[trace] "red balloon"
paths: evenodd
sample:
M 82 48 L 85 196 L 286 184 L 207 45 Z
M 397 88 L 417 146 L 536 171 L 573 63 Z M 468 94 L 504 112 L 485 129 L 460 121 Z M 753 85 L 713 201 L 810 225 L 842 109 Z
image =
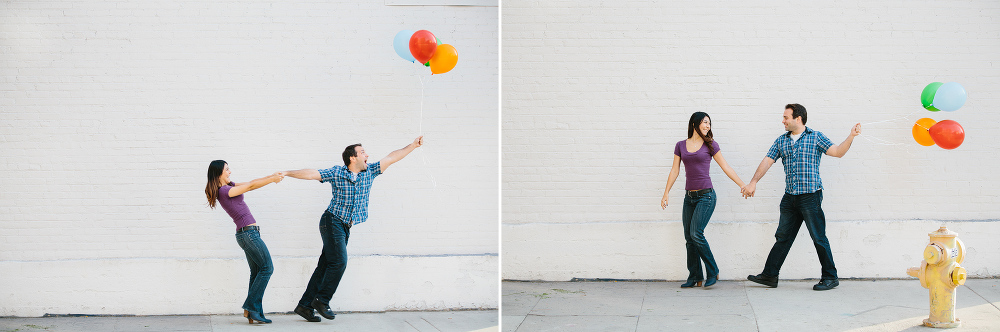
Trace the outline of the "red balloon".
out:
M 426 30 L 419 30 L 412 35 L 409 42 L 409 48 L 412 56 L 420 63 L 425 63 L 431 59 L 437 48 L 437 38 L 430 32 Z
M 964 142 L 965 134 L 964 129 L 958 122 L 951 120 L 943 120 L 930 127 L 929 134 L 937 145 L 945 149 L 954 149 L 960 146 Z

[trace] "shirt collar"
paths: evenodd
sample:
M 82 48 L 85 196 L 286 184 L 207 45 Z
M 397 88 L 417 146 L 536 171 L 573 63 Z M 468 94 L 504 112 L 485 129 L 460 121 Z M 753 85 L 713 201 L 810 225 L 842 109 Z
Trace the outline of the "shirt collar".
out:
M 806 127 L 802 134 L 803 137 L 806 134 L 812 133 L 814 131 L 811 129 L 812 128 Z M 789 139 L 791 135 L 791 131 L 786 131 L 786 133 L 782 136 L 789 137 Z

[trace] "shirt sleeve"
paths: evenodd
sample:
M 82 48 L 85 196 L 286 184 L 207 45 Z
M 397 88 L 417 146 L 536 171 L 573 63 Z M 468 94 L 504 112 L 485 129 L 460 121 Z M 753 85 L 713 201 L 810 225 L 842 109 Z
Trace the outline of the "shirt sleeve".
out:
M 336 175 L 336 171 L 337 167 L 332 167 L 330 168 L 317 170 L 320 174 L 321 179 L 319 181 L 322 183 L 328 182 L 332 180 Z
M 681 146 L 681 142 L 684 142 L 682 141 L 675 144 L 675 148 L 674 153 L 676 156 L 681 156 L 681 149 L 680 151 Z
M 220 187 L 218 192 L 219 198 L 224 197 L 229 198 L 229 192 L 232 187 L 233 186 L 226 185 L 224 185 Z
M 783 136 L 779 136 L 772 145 L 766 155 L 766 157 L 776 161 L 780 158 L 781 158 L 781 152 L 779 147 L 779 143 L 782 137 Z
M 713 140 L 711 144 L 712 144 L 713 152 L 711 155 L 712 156 L 717 153 L 721 151 L 720 145 L 716 142 L 718 141 Z
M 816 131 L 817 136 L 817 146 L 819 149 L 821 153 L 826 153 L 829 147 L 833 146 L 833 142 L 826 136 L 821 132 Z
M 380 161 L 377 162 L 368 164 L 368 169 L 373 173 L 373 177 L 380 175 L 382 172 L 381 168 Z

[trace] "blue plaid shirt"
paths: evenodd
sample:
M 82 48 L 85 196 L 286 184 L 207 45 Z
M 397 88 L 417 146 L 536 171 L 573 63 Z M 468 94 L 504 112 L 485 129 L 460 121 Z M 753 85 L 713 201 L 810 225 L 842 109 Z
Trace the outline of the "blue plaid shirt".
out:
M 822 183 L 819 172 L 820 161 L 821 157 L 833 143 L 822 133 L 807 127 L 795 143 L 791 137 L 791 132 L 787 132 L 777 138 L 767 153 L 766 157 L 776 160 L 781 159 L 785 173 L 786 193 L 796 195 L 815 192 L 822 189 Z
M 365 222 L 368 216 L 369 193 L 375 177 L 381 174 L 380 162 L 367 164 L 367 169 L 356 174 L 350 172 L 346 166 L 339 166 L 318 170 L 321 177 L 320 182 L 329 182 L 332 187 L 332 198 L 327 210 L 346 223 L 350 222 L 354 225 Z

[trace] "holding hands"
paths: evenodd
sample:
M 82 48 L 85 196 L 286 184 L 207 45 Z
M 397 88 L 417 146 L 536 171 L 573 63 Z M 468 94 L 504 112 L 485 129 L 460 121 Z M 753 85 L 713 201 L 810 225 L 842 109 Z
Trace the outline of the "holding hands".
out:
M 755 188 L 756 184 L 752 182 L 748 184 L 741 188 L 741 192 L 742 196 L 746 199 L 746 198 L 753 197 L 755 192 Z
M 282 181 L 285 175 L 285 172 L 275 172 L 275 173 L 270 176 L 269 175 L 270 180 L 274 183 L 278 183 Z

